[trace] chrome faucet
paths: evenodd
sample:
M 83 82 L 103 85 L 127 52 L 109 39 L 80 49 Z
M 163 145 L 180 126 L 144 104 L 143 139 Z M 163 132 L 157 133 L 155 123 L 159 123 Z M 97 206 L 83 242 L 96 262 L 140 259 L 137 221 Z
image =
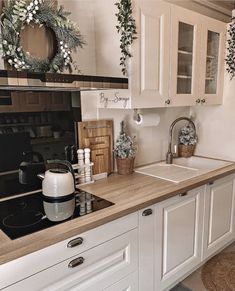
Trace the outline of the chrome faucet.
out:
M 173 121 L 173 122 L 170 127 L 169 132 L 169 137 L 168 150 L 166 156 L 166 164 L 172 164 L 173 162 L 172 143 L 173 133 L 174 126 L 180 121 L 185 120 L 189 122 L 192 126 L 196 135 L 196 127 L 194 123 L 190 118 L 186 117 L 180 117 Z

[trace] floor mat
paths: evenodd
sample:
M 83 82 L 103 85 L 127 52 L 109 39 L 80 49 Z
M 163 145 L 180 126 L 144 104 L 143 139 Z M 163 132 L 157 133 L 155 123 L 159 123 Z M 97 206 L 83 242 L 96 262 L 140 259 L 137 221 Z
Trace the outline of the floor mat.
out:
M 221 291 L 225 290 L 227 291 L 231 291 L 235 290 L 235 253 L 234 251 L 232 252 L 220 253 L 211 259 L 206 263 L 202 269 L 202 271 L 201 275 L 203 283 L 206 289 L 210 291 Z

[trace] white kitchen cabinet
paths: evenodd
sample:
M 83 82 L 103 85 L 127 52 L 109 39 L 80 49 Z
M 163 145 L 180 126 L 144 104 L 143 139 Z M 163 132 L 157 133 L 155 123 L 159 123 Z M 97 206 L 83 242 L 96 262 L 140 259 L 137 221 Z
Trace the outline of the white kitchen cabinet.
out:
M 203 220 L 203 205 L 204 187 L 200 187 L 167 200 L 139 213 L 140 253 L 139 274 L 140 286 L 140 290 L 159 291 L 167 288 L 176 282 L 201 262 L 201 251 Z M 145 215 L 151 209 L 152 215 Z
M 138 273 L 136 272 L 126 277 L 120 281 L 104 290 L 105 291 L 138 291 Z
M 138 235 L 137 228 L 138 222 L 137 217 L 137 213 L 134 213 L 83 233 L 76 236 L 20 258 L 9 262 L 0 266 L 0 289 L 8 291 L 35 290 L 78 290 L 97 291 L 102 290 L 115 283 L 130 274 L 138 270 Z M 78 263 L 73 269 L 69 265 Z
M 83 253 L 77 255 L 38 273 L 22 281 L 7 288 L 7 291 L 41 290 L 54 291 L 63 291 L 67 290 L 76 291 L 101 291 L 123 278 L 129 273 L 131 273 L 137 270 L 138 262 L 138 241 L 137 230 L 133 230 L 109 241 Z
M 203 17 L 201 21 L 202 28 L 201 37 L 201 53 L 199 81 L 199 93 L 198 97 L 200 100 L 202 105 L 204 104 L 208 105 L 213 104 L 222 104 L 224 77 L 225 54 L 226 32 L 226 24 L 207 17 Z
M 122 90 L 109 93 L 110 90 L 102 91 L 103 100 L 107 100 L 103 103 L 99 93 L 99 97 L 98 106 L 102 108 L 142 108 L 161 107 L 168 106 L 169 98 L 169 77 L 170 73 L 169 69 L 170 53 L 170 26 L 171 20 L 170 9 L 171 5 L 163 1 L 145 0 L 132 0 L 134 17 L 136 21 L 138 35 L 132 46 L 131 51 L 133 56 L 130 60 L 129 65 L 129 72 L 128 76 L 129 80 L 129 93 L 126 89 L 124 92 L 125 96 L 123 96 Z M 126 103 L 122 101 L 124 97 L 128 98 L 127 106 L 125 107 Z M 123 98 L 116 102 L 112 100 L 118 100 L 115 96 L 122 96 Z
M 169 3 L 159 1 L 147 0 L 136 0 L 132 2 L 136 5 L 134 7 L 138 36 L 137 40 L 133 42 L 132 51 L 133 58 L 130 59 L 130 76 L 129 76 L 131 96 L 131 104 L 132 108 L 137 108 L 164 107 L 169 97 L 169 78 L 170 42 L 170 21 L 171 23 L 170 7 Z
M 170 91 L 171 93 L 171 105 L 175 106 L 194 105 L 198 94 L 198 63 L 200 59 L 200 39 L 201 35 L 200 26 L 200 15 L 177 6 L 172 9 L 172 37 L 171 44 L 172 42 L 171 73 Z
M 220 249 L 230 242 L 235 239 L 235 200 L 234 175 L 230 175 L 230 176 L 217 180 L 209 185 L 207 185 L 205 199 L 204 229 L 203 234 L 203 260 L 206 259 Z
M 172 10 L 172 46 L 171 73 L 170 91 L 171 101 L 171 105 L 176 106 L 203 104 L 221 104 L 222 102 L 225 47 L 226 24 L 208 17 L 199 14 L 180 7 L 175 6 Z
M 222 104 L 223 80 L 224 69 L 226 24 L 217 20 L 213 19 L 187 9 L 166 2 L 154 0 L 136 0 L 132 2 L 133 4 L 133 11 L 137 26 L 138 37 L 134 42 L 131 49 L 132 57 L 129 62 L 129 90 L 104 91 L 97 93 L 98 103 L 98 107 L 103 108 L 144 108 L 172 106 L 188 106 L 209 104 Z M 116 96 L 121 96 L 120 101 Z

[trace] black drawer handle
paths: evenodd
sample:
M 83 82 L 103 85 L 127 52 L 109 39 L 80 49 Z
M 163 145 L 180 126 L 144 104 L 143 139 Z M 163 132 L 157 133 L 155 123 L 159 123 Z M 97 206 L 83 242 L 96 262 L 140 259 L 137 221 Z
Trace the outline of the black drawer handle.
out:
M 152 215 L 153 212 L 152 209 L 147 209 L 143 211 L 142 216 L 147 216 Z
M 180 193 L 179 196 L 182 197 L 187 195 L 187 192 L 183 192 L 185 193 Z
M 83 243 L 83 238 L 79 237 L 77 238 L 76 238 L 68 242 L 67 246 L 68 248 L 72 248 L 80 245 Z
M 86 260 L 82 257 L 79 257 L 73 260 L 68 264 L 68 268 L 74 268 L 82 264 L 84 264 L 82 263 Z

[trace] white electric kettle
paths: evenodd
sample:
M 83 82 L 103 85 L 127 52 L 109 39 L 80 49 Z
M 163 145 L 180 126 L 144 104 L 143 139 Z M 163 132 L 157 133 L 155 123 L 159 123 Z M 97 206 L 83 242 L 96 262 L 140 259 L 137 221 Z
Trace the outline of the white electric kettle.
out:
M 46 162 L 49 164 L 65 165 L 68 169 L 50 169 L 45 172 L 45 174 L 39 174 L 38 177 L 43 180 L 42 182 L 43 204 L 45 213 L 48 219 L 55 222 L 65 220 L 72 216 L 74 212 L 75 206 L 75 185 L 74 172 L 72 166 L 68 161 L 54 160 L 50 160 Z

